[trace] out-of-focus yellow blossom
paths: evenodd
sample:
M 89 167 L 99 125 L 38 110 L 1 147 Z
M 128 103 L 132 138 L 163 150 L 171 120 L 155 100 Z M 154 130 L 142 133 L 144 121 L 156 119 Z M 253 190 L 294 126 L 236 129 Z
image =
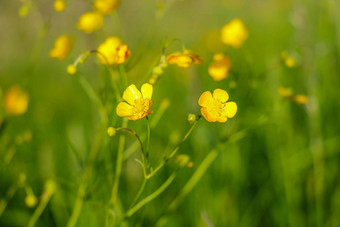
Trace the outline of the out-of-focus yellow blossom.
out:
M 35 197 L 33 193 L 31 193 L 27 195 L 25 199 L 25 204 L 29 207 L 33 207 L 35 206 L 37 202 L 37 198 Z
M 144 83 L 141 88 L 141 92 L 138 90 L 134 84 L 130 85 L 124 92 L 123 95 L 123 99 L 127 102 L 120 102 L 117 107 L 116 110 L 117 115 L 121 117 L 128 117 L 129 120 L 138 120 L 143 118 L 147 116 L 152 113 L 151 107 L 153 103 L 153 101 L 151 100 L 153 92 L 153 88 L 152 84 Z
M 291 88 L 279 87 L 278 91 L 279 95 L 281 95 L 283 97 L 291 97 L 293 94 L 293 90 Z
M 208 69 L 208 72 L 211 77 L 215 80 L 217 81 L 221 81 L 222 79 L 227 78 L 229 70 L 230 70 L 231 66 L 231 64 L 230 59 L 222 54 L 215 54 L 214 57 L 214 62 L 211 63 Z
M 120 0 L 96 0 L 94 3 L 94 9 L 103 14 L 109 14 L 111 13 L 119 6 Z
M 71 64 L 72 65 L 68 65 L 67 70 L 68 73 L 72 75 L 76 73 L 77 71 L 77 67 L 75 65 Z
M 248 37 L 248 32 L 242 20 L 237 18 L 235 19 L 234 19 L 229 23 L 223 26 L 222 30 L 221 31 L 221 40 L 222 42 L 235 48 L 237 48 L 241 47 L 244 42 Z
M 99 52 L 98 57 L 102 64 L 110 64 L 108 65 L 120 64 L 124 63 L 127 58 L 130 54 L 130 50 L 128 49 L 127 45 L 123 44 L 123 43 L 119 38 L 115 37 L 110 37 L 105 40 L 105 42 L 100 45 L 97 50 Z
M 26 1 L 22 1 L 23 3 L 21 7 L 19 9 L 18 13 L 20 17 L 25 17 L 29 14 L 32 9 L 34 5 L 33 5 L 32 1 L 28 0 Z
M 294 101 L 299 104 L 307 104 L 308 102 L 308 97 L 306 95 L 298 94 L 299 95 L 295 95 L 293 98 Z
M 68 55 L 71 50 L 73 46 L 74 41 L 74 37 L 70 36 L 64 34 L 64 35 L 59 36 L 56 40 L 54 44 L 54 48 L 49 52 L 49 56 L 52 58 L 56 58 L 60 60 L 62 60 Z
M 97 30 L 103 26 L 104 22 L 104 18 L 102 14 L 98 12 L 87 12 L 80 17 L 77 25 L 77 29 L 82 31 L 86 33 L 91 33 Z
M 188 50 L 185 50 L 183 53 L 177 52 L 174 53 L 169 55 L 167 58 L 167 62 L 170 64 L 176 64 L 180 67 L 182 67 L 186 68 L 192 65 L 193 64 L 201 64 L 202 62 L 198 55 L 193 54 L 192 51 Z
M 66 5 L 64 1 L 62 0 L 56 0 L 54 3 L 54 7 L 55 11 L 59 12 L 64 11 Z
M 296 66 L 296 62 L 295 58 L 294 58 L 285 51 L 284 51 L 281 53 L 281 57 L 284 63 L 287 67 L 292 68 Z
M 226 122 L 228 118 L 230 118 L 234 117 L 237 111 L 237 106 L 235 102 L 227 102 L 229 98 L 229 97 L 228 93 L 224 90 L 220 89 L 215 89 L 212 95 L 210 91 L 208 91 L 204 92 L 200 97 L 198 103 L 202 108 L 201 107 L 201 112 L 205 119 L 210 122 L 222 122 L 220 123 Z
M 14 85 L 6 92 L 5 97 L 5 108 L 8 114 L 20 115 L 26 112 L 28 106 L 28 102 L 29 98 L 28 99 L 28 94 L 21 89 L 18 85 Z

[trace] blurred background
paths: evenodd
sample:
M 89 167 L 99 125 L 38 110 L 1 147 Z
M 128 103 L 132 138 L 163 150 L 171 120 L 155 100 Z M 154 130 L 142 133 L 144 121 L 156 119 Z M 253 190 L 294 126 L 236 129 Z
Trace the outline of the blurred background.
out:
M 84 77 L 98 95 L 105 100 L 109 121 L 107 126 L 120 127 L 122 120 L 116 116 L 115 109 L 117 102 L 112 95 L 102 96 L 108 72 L 93 54 L 77 67 L 76 75 L 69 75 L 65 69 L 82 53 L 95 49 L 110 36 L 119 36 L 129 47 L 131 54 L 123 66 L 127 75 L 127 84 L 135 84 L 139 88 L 147 80 L 150 71 L 161 55 L 165 40 L 180 39 L 165 50 L 166 55 L 183 50 L 181 42 L 203 60 L 203 64 L 182 68 L 172 65 L 168 66 L 154 88 L 152 109 L 157 113 L 165 99 L 170 103 L 158 123 L 151 129 L 150 152 L 150 164 L 156 166 L 165 154 L 175 148 L 190 127 L 187 117 L 189 113 L 200 114 L 200 108 L 197 102 L 202 92 L 220 88 L 226 90 L 239 107 L 236 116 L 225 123 L 214 123 L 201 119 L 188 139 L 180 148 L 179 153 L 189 155 L 194 166 L 177 169 L 173 161 L 148 182 L 142 198 L 159 188 L 174 170 L 178 172 L 175 180 L 164 192 L 125 221 L 123 226 L 340 226 L 340 98 L 340 2 L 336 0 L 198 0 L 122 0 L 117 10 L 106 17 L 103 27 L 90 35 L 75 29 L 79 18 L 84 13 L 92 10 L 92 1 L 69 0 L 63 12 L 55 12 L 52 0 L 0 1 L 0 63 L 0 226 L 26 226 L 46 191 L 46 181 L 53 180 L 56 188 L 35 226 L 66 226 L 74 206 L 78 189 L 99 124 L 99 110 L 83 89 L 77 78 Z M 105 137 L 94 164 L 91 182 L 86 192 L 77 226 L 103 226 L 112 187 L 119 136 Z M 140 157 L 138 146 L 132 155 L 124 160 L 119 191 L 120 205 L 124 211 L 128 209 L 142 182 L 143 176 L 141 167 L 134 159 Z M 242 46 L 236 49 L 220 42 L 220 29 L 234 18 L 240 18 L 250 34 Z M 197 184 L 175 209 L 168 209 L 203 160 L 217 145 L 218 155 Z M 5 107 L 6 92 L 14 85 L 19 85 L 28 97 L 28 109 L 21 114 L 9 114 Z M 230 58 L 232 67 L 226 79 L 216 82 L 207 72 L 215 53 L 223 53 Z M 63 60 L 48 57 L 58 35 L 67 34 L 75 38 L 74 45 L 69 55 Z M 146 120 L 129 121 L 129 126 L 140 135 L 146 132 Z M 302 95 L 304 102 L 293 101 L 285 92 Z M 126 134 L 126 151 L 136 139 Z M 120 85 L 118 93 L 122 94 L 126 87 Z M 28 5 L 26 14 L 21 8 Z M 293 64 L 287 63 L 288 57 Z M 155 113 L 149 116 L 151 121 Z

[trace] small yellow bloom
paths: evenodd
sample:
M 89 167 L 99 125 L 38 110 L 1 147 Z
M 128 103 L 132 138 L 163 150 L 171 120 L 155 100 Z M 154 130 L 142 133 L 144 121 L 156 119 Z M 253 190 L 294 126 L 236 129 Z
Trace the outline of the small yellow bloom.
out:
M 208 69 L 208 72 L 211 77 L 215 80 L 217 81 L 221 81 L 222 79 L 227 78 L 229 71 L 231 68 L 231 64 L 230 59 L 222 54 L 215 54 L 214 57 L 214 62 L 211 63 Z
M 108 65 L 121 64 L 125 62 L 130 53 L 130 51 L 127 46 L 127 45 L 123 44 L 123 43 L 119 38 L 115 37 L 110 37 L 105 40 L 105 42 L 100 45 L 97 50 L 100 54 L 98 54 L 99 60 L 100 60 L 102 64 Z
M 297 63 L 296 62 L 295 58 L 294 58 L 285 51 L 284 50 L 281 54 L 281 57 L 284 63 L 287 67 L 291 68 L 295 67 Z
M 112 137 L 113 136 L 115 135 L 117 130 L 115 128 L 111 127 L 110 126 L 107 130 L 107 134 Z
M 167 62 L 170 64 L 176 64 L 180 67 L 182 67 L 186 68 L 190 66 L 194 63 L 195 64 L 202 64 L 202 60 L 200 59 L 198 55 L 193 54 L 191 51 L 187 50 L 186 49 L 183 53 L 177 52 L 174 53 L 169 55 L 167 58 Z
M 56 0 L 54 3 L 54 7 L 55 11 L 59 12 L 64 11 L 66 5 L 64 1 L 62 0 Z
M 208 91 L 204 92 L 200 97 L 198 103 L 202 108 L 201 107 L 201 112 L 205 119 L 210 122 L 215 122 L 217 121 L 222 123 L 227 121 L 228 118 L 230 118 L 234 117 L 237 111 L 237 106 L 235 102 L 227 102 L 229 98 L 229 97 L 228 93 L 224 90 L 220 89 L 215 89 L 212 95 L 210 91 Z
M 9 114 L 20 115 L 26 112 L 28 105 L 28 94 L 21 89 L 18 85 L 14 85 L 6 92 L 5 97 L 5 108 L 6 110 Z
M 241 47 L 243 43 L 248 37 L 248 32 L 242 20 L 237 18 L 235 19 L 234 19 L 229 23 L 223 26 L 222 30 L 221 31 L 221 40 L 222 42 L 235 48 L 237 48 Z
M 102 27 L 104 23 L 104 19 L 103 15 L 97 12 L 90 12 L 83 14 L 79 19 L 77 26 L 77 29 L 82 31 L 86 33 L 91 33 L 97 30 Z
M 293 90 L 291 88 L 279 87 L 278 91 L 279 95 L 281 95 L 283 97 L 291 97 L 293 94 Z
M 71 75 L 75 74 L 77 71 L 77 67 L 75 65 L 71 64 L 72 65 L 68 65 L 67 70 L 67 72 Z
M 62 60 L 68 55 L 71 50 L 73 46 L 74 41 L 74 37 L 70 36 L 64 34 L 64 35 L 59 36 L 56 40 L 54 44 L 54 48 L 49 52 L 49 56 L 52 58 L 56 58 L 60 60 Z
M 129 120 L 138 120 L 143 118 L 147 116 L 152 113 L 151 107 L 153 103 L 152 99 L 151 101 L 153 90 L 153 86 L 150 84 L 146 83 L 144 84 L 143 84 L 141 88 L 141 92 L 138 90 L 134 84 L 130 85 L 124 92 L 123 95 L 123 99 L 127 102 L 120 102 L 117 107 L 116 110 L 117 115 L 121 117 L 128 117 Z
M 37 199 L 34 195 L 33 193 L 29 194 L 28 194 L 25 199 L 25 202 L 28 207 L 34 207 L 37 203 Z
M 120 1 L 118 0 L 96 0 L 94 3 L 94 9 L 103 14 L 109 14 L 113 12 L 119 5 Z
M 294 98 L 293 98 L 296 103 L 301 104 L 307 104 L 308 102 L 309 101 L 307 96 L 306 95 L 298 94 L 299 95 L 295 95 Z

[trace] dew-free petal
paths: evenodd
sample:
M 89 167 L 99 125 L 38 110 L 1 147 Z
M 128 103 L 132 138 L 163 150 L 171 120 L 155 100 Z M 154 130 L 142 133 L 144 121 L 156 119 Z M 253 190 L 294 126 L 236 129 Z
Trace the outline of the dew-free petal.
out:
M 214 102 L 212 95 L 210 91 L 207 91 L 203 93 L 202 94 L 199 99 L 198 104 L 203 107 L 206 107 L 212 105 Z
M 141 93 L 136 87 L 133 83 L 132 85 L 131 85 L 124 91 L 123 95 L 123 99 L 129 103 L 130 105 L 134 105 L 135 104 L 135 100 L 141 99 L 142 97 Z
M 213 98 L 218 101 L 222 103 L 224 103 L 229 99 L 229 95 L 228 94 L 225 90 L 219 89 L 215 89 L 213 93 Z
M 143 97 L 143 99 L 149 99 L 151 100 L 153 92 L 153 86 L 151 84 L 147 83 L 143 84 L 141 88 L 141 92 Z
M 130 105 L 124 102 L 120 102 L 117 107 L 116 110 L 117 115 L 122 117 L 131 116 L 133 113 L 133 107 Z

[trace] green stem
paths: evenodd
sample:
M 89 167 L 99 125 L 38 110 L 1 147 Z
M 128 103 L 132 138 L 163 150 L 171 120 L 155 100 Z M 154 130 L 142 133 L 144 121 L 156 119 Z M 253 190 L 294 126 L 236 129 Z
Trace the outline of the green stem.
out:
M 206 157 L 199 166 L 184 187 L 180 193 L 170 205 L 168 209 L 168 210 L 172 210 L 176 209 L 181 201 L 187 194 L 191 192 L 191 191 L 197 184 L 209 167 L 216 158 L 218 154 L 218 150 L 212 150 Z
M 145 163 L 146 172 L 148 172 L 148 162 L 149 154 L 150 138 L 150 124 L 148 116 L 146 116 L 147 122 L 147 137 L 146 148 L 145 161 L 144 165 Z
M 53 193 L 48 192 L 44 192 L 44 194 L 42 196 L 41 201 L 31 217 L 28 224 L 28 227 L 34 227 L 36 223 L 36 222 L 44 210 L 48 203 L 50 199 L 53 194 Z
M 196 120 L 185 135 L 182 140 L 176 147 L 169 156 L 164 158 L 163 162 L 160 163 L 152 172 L 147 175 L 147 178 L 150 178 L 158 172 L 167 162 L 170 159 L 175 155 L 181 146 L 186 140 L 189 136 L 195 127 L 198 121 L 199 120 Z
M 148 180 L 147 178 L 144 178 L 141 186 L 136 196 L 131 204 L 130 209 L 134 204 L 135 206 L 135 204 L 139 199 L 143 192 L 145 187 Z
M 158 189 L 148 196 L 141 201 L 133 207 L 126 212 L 125 217 L 129 217 L 131 216 L 137 211 L 145 205 L 150 202 L 163 192 L 172 182 L 177 174 L 173 173 Z

